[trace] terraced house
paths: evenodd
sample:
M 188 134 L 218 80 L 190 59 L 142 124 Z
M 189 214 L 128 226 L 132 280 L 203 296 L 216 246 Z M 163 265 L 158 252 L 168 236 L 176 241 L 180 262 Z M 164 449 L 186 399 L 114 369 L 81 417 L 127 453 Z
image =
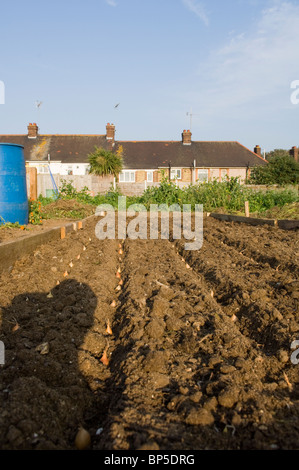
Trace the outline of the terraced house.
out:
M 239 177 L 241 181 L 245 182 L 253 166 L 267 164 L 261 153 L 261 148 L 257 145 L 252 151 L 235 141 L 193 141 L 190 130 L 183 130 L 180 140 L 174 141 L 116 141 L 115 125 L 108 123 L 106 127 L 106 133 L 97 135 L 78 135 L 39 134 L 38 124 L 30 122 L 25 135 L 0 135 L 0 142 L 19 144 L 23 146 L 28 174 L 28 178 L 37 178 L 37 194 L 49 195 L 55 184 L 58 188 L 63 180 L 70 181 L 79 190 L 87 186 L 92 193 L 106 192 L 113 185 L 117 184 L 124 195 L 140 194 L 149 186 L 159 184 L 163 173 L 170 176 L 180 186 L 185 186 L 196 182 L 201 183 L 215 179 L 220 181 L 227 177 Z M 107 150 L 115 151 L 121 147 L 123 151 L 124 167 L 116 180 L 111 176 L 101 177 L 89 174 L 88 155 L 97 147 L 101 147 Z M 298 150 L 296 146 L 291 151 L 298 160 Z

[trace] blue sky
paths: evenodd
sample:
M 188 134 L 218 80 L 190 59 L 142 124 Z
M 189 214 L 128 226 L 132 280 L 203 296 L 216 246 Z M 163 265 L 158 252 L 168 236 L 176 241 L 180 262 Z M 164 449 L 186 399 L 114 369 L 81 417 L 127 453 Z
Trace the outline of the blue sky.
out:
M 104 134 L 107 121 L 116 125 L 116 137 L 120 140 L 180 140 L 182 131 L 191 127 L 193 140 L 238 141 L 251 149 L 257 144 L 267 151 L 277 148 L 290 148 L 299 144 L 299 105 L 291 102 L 291 83 L 299 78 L 299 0 L 84 0 L 53 0 L 49 2 L 41 0 L 12 0 L 1 3 L 0 56 L 0 80 L 5 86 L 5 103 L 0 105 L 0 134 L 26 133 L 28 122 L 38 122 L 42 134 L 58 133 Z M 35 105 L 38 100 L 42 102 L 40 109 Z

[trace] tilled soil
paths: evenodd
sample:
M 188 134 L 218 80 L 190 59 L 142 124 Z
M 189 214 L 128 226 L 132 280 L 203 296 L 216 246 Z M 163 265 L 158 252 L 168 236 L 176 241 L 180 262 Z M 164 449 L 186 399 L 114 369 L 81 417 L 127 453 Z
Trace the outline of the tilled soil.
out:
M 74 449 L 77 430 L 81 425 L 91 433 L 91 450 L 108 450 L 299 449 L 299 371 L 291 345 L 299 336 L 298 312 L 299 290 L 298 268 L 299 240 L 298 231 L 283 231 L 275 227 L 255 227 L 218 221 L 209 217 L 204 219 L 204 243 L 199 251 L 184 251 L 184 240 L 98 240 L 95 235 L 96 218 L 88 221 L 84 230 L 72 233 L 62 240 L 41 246 L 31 255 L 19 260 L 11 271 L 0 276 L 1 313 L 0 320 L 0 339 L 5 347 L 5 364 L 0 367 L 0 449 Z M 105 352 L 109 363 L 103 360 Z
M 34 225 L 30 224 L 26 225 L 23 229 L 14 227 L 6 227 L 0 226 L 0 243 L 7 242 L 14 240 L 31 236 L 36 234 L 41 233 L 50 229 L 62 226 L 75 221 L 77 219 L 69 219 L 63 218 L 65 219 L 53 219 L 43 220 L 42 225 Z

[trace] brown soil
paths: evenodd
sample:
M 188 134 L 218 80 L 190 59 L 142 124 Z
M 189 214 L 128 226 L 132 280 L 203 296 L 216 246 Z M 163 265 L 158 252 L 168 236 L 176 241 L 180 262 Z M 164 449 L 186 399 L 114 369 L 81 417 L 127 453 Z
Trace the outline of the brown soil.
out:
M 24 225 L 22 230 L 21 228 L 0 226 L 0 243 L 18 238 L 22 238 L 33 234 L 42 232 L 48 229 L 64 225 L 75 220 L 80 220 L 94 214 L 95 210 L 95 206 L 88 204 L 81 203 L 75 200 L 58 199 L 52 203 L 42 206 L 41 212 L 43 219 L 41 225 L 31 225 L 33 224 Z
M 299 449 L 299 368 L 290 359 L 292 341 L 299 340 L 298 307 L 299 292 L 298 265 L 299 243 L 298 231 L 284 231 L 271 227 L 253 227 L 204 218 L 204 246 L 198 251 L 185 251 L 183 240 L 124 240 L 122 255 L 117 240 L 98 240 L 95 235 L 96 218 L 89 220 L 84 230 L 70 234 L 64 239 L 40 247 L 31 255 L 18 261 L 11 272 L 0 275 L 1 320 L 0 340 L 5 344 L 5 365 L 0 367 L 0 449 L 73 449 L 78 426 L 84 426 L 91 434 L 91 449 L 122 450 L 130 449 L 171 450 L 233 449 Z M 121 290 L 116 291 L 119 280 L 115 275 L 119 267 L 123 284 Z M 100 361 L 106 349 L 109 362 L 107 366 Z M 106 332 L 108 320 L 113 334 Z
M 69 219 L 53 219 L 43 220 L 42 225 L 35 225 L 29 224 L 24 226 L 24 229 L 13 227 L 3 227 L 5 226 L 0 227 L 0 243 L 25 237 L 38 233 L 43 232 L 49 229 L 61 226 L 71 222 L 76 219 Z

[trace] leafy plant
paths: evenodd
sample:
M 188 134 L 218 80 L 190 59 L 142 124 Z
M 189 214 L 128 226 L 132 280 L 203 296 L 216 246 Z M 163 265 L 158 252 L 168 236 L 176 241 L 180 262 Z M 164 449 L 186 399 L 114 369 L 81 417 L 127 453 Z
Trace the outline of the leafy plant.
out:
M 42 224 L 41 205 L 41 201 L 36 201 L 30 200 L 29 203 L 29 223 L 33 224 L 34 225 L 40 225 Z
M 19 222 L 11 223 L 13 222 L 5 222 L 5 221 L 0 215 L 0 229 L 12 229 L 17 228 L 23 230 L 28 230 L 25 225 L 20 225 Z
M 101 176 L 110 175 L 114 175 L 115 177 L 122 171 L 123 165 L 123 160 L 121 152 L 115 153 L 106 150 L 102 148 L 95 147 L 94 152 L 88 155 L 88 159 L 90 166 L 90 173 Z
M 161 207 L 164 203 L 169 207 L 173 204 L 178 204 L 182 209 L 184 204 L 192 205 L 190 210 L 194 210 L 196 204 L 202 204 L 205 212 L 217 211 L 231 213 L 244 213 L 245 201 L 249 201 L 250 212 L 261 215 L 273 208 L 281 208 L 288 204 L 299 203 L 298 190 L 293 186 L 274 189 L 260 190 L 242 185 L 238 178 L 228 178 L 221 182 L 214 180 L 210 182 L 191 184 L 187 187 L 181 188 L 163 172 L 161 172 L 161 182 L 159 186 L 149 188 L 140 196 L 126 197 L 126 203 L 127 207 L 133 204 L 143 206 L 149 211 L 151 204 L 157 204 Z M 83 217 L 90 214 L 94 207 L 103 204 L 109 204 L 118 209 L 118 199 L 122 194 L 118 186 L 111 185 L 110 189 L 104 194 L 91 195 L 89 189 L 86 187 L 79 191 L 69 182 L 63 181 L 59 199 L 53 202 L 53 199 L 40 197 L 38 201 L 42 207 L 42 218 L 65 217 L 74 218 Z M 76 206 L 75 201 L 80 202 L 80 206 Z M 51 202 L 47 210 L 42 206 L 46 206 Z M 37 224 L 39 219 L 37 214 Z
M 268 185 L 275 184 L 279 185 L 292 184 L 299 184 L 299 163 L 297 162 L 290 156 L 288 151 L 281 149 L 277 149 L 266 154 L 266 158 L 269 163 L 265 166 L 257 166 L 252 169 L 249 181 L 250 184 L 264 184 Z
M 61 181 L 61 185 L 59 189 L 60 198 L 61 197 L 71 199 L 72 199 L 76 197 L 78 193 L 74 186 L 72 185 L 73 181 L 71 181 L 69 182 L 63 179 Z
M 174 181 L 169 179 L 164 170 L 161 170 L 161 181 L 159 186 L 148 187 L 140 198 L 139 202 L 143 204 L 148 208 L 152 204 L 165 204 L 169 205 L 176 204 L 180 204 L 181 202 L 182 190 L 176 185 Z

